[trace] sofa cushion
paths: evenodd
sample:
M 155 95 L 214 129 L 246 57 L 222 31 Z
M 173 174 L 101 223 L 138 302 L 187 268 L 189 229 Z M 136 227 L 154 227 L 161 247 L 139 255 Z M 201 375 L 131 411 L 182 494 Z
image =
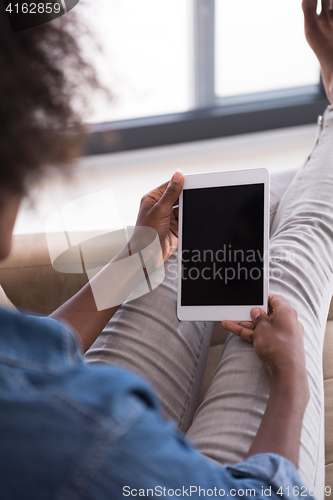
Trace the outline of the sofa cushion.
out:
M 229 333 L 229 332 L 223 329 L 221 325 L 221 322 L 214 322 L 214 323 L 211 340 L 211 346 L 220 345 L 220 344 L 224 344 L 226 340 Z
M 88 279 L 87 274 L 83 270 L 79 251 L 72 253 L 69 248 L 64 253 L 63 235 L 59 233 L 49 233 L 53 236 L 47 241 L 45 233 L 16 235 L 13 238 L 13 247 L 10 256 L 4 261 L 0 263 L 0 282 L 10 299 L 17 307 L 35 312 L 39 314 L 48 315 L 69 299 L 87 283 Z M 126 241 L 124 231 L 116 231 L 102 235 L 95 231 L 70 233 L 75 241 L 81 241 L 81 250 L 85 248 L 85 266 L 89 263 L 89 268 L 103 266 L 110 260 L 123 248 Z M 48 244 L 52 247 L 52 253 L 57 271 L 52 266 Z M 76 260 L 79 255 L 79 262 Z M 69 268 L 72 272 L 68 273 Z
M 333 321 L 328 321 L 327 323 L 324 347 L 323 362 L 324 379 L 325 401 L 325 460 L 326 466 L 325 470 L 326 478 L 326 485 L 331 487 L 332 489 L 331 495 L 324 497 L 327 498 L 333 499 Z
M 223 342 L 222 344 L 218 344 L 210 347 L 209 351 L 205 370 L 199 399 L 199 403 L 200 405 L 211 383 L 212 379 L 221 357 L 224 346 Z
M 61 273 L 54 270 L 51 263 L 45 234 L 27 234 L 13 236 L 13 246 L 11 254 L 6 260 L 0 263 L 0 282 L 9 298 L 17 307 L 31 311 L 39 314 L 48 315 L 56 309 L 82 288 L 88 279 L 86 273 L 74 274 Z
M 333 320 L 333 297 L 332 299 L 329 310 L 328 316 L 328 320 Z
M 325 480 L 326 486 L 331 488 L 331 493 L 330 495 L 326 494 L 328 495 L 325 494 L 325 500 L 332 500 L 333 498 L 333 464 L 329 464 L 331 465 L 326 465 L 325 470 Z
M 325 395 L 325 420 L 326 440 L 325 438 L 326 444 L 326 465 L 333 465 L 333 379 L 329 379 L 324 381 Z
M 324 344 L 323 357 L 323 366 L 324 380 L 333 379 L 333 320 L 327 322 L 326 327 L 325 340 Z

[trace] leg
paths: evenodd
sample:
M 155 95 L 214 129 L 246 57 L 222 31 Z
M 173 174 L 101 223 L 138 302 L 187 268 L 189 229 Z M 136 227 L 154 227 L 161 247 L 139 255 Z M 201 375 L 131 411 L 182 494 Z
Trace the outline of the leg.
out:
M 270 231 L 272 236 L 272 229 L 276 213 L 279 206 L 281 200 L 289 187 L 295 176 L 298 170 L 299 169 L 294 169 L 286 171 L 275 173 L 270 176 Z
M 297 174 L 279 204 L 273 223 L 270 247 L 270 292 L 283 295 L 297 311 L 305 332 L 304 336 L 311 397 L 304 419 L 299 466 L 301 475 L 310 489 L 316 488 L 317 498 L 323 498 L 324 474 L 322 349 L 328 311 L 333 289 L 333 268 L 332 264 L 333 246 L 333 106 L 326 113 L 316 147 L 305 165 Z M 188 436 L 205 455 L 223 464 L 236 462 L 244 459 L 260 424 L 266 405 L 270 388 L 269 374 L 256 356 L 251 345 L 237 337 L 229 336 L 219 365 L 210 388 L 189 429 Z M 281 256 L 281 249 L 287 254 L 283 261 L 275 257 Z
M 150 293 L 131 302 L 123 304 L 85 356 L 86 362 L 101 362 L 117 364 L 134 371 L 147 379 L 155 389 L 161 402 L 164 415 L 175 420 L 181 430 L 187 430 L 192 420 L 197 404 L 203 375 L 206 363 L 213 323 L 195 322 L 180 322 L 176 316 L 177 271 L 176 256 L 172 256 L 166 263 L 165 268 L 166 278 L 161 285 Z
M 325 115 L 316 146 L 304 167 L 299 171 L 280 203 L 272 225 L 270 291 L 284 295 L 297 310 L 305 331 L 304 337 L 311 397 L 304 419 L 300 453 L 299 469 L 307 486 L 315 491 L 317 498 L 323 498 L 324 470 L 322 348 L 328 310 L 333 288 L 333 270 L 331 261 L 333 253 L 333 140 L 333 108 L 329 107 Z M 221 463 L 240 461 L 244 458 L 258 429 L 266 404 L 270 383 L 267 373 L 256 357 L 250 345 L 237 338 L 229 336 L 221 361 L 206 397 L 195 417 L 188 434 L 202 452 Z M 331 103 L 333 98 L 333 12 L 327 0 L 323 1 L 320 15 L 316 14 L 317 0 L 303 0 L 306 38 L 316 54 L 321 64 L 326 92 Z M 282 261 L 275 258 L 283 250 L 288 258 Z

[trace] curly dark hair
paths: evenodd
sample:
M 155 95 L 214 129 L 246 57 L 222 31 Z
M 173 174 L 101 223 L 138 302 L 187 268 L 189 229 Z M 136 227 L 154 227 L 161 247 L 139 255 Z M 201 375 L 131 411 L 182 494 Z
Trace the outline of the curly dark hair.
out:
M 49 166 L 68 165 L 79 154 L 83 127 L 77 104 L 80 100 L 82 110 L 87 100 L 87 88 L 101 89 L 92 66 L 87 62 L 82 54 L 78 38 L 85 30 L 74 10 L 58 19 L 13 35 L 3 2 L 0 2 L 0 121 L 1 125 L 0 140 L 0 189 L 25 195 L 29 181 L 38 179 Z M 76 106 L 72 103 L 75 95 Z

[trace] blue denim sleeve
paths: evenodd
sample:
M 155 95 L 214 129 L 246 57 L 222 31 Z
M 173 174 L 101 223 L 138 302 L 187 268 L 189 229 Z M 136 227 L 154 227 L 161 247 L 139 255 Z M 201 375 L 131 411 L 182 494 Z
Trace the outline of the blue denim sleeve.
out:
M 280 498 L 284 497 L 295 498 L 305 497 L 314 499 L 314 493 L 306 487 L 301 479 L 295 466 L 290 461 L 279 455 L 268 453 L 266 454 L 258 454 L 248 458 L 242 462 L 235 465 L 230 465 L 226 466 L 226 470 L 230 472 L 234 477 L 239 478 L 243 477 L 260 479 L 265 483 L 271 485 L 271 491 L 276 493 Z
M 263 499 L 300 498 L 313 498 L 306 489 L 295 467 L 285 458 L 272 454 L 263 454 L 254 456 L 236 465 L 223 467 L 205 457 L 187 440 L 185 436 L 177 431 L 173 423 L 162 420 L 155 408 L 145 408 L 140 417 L 118 442 L 89 486 L 84 499 L 104 500 L 140 497 L 161 498 L 194 498 L 209 497 L 213 498 L 234 497 L 254 497 Z

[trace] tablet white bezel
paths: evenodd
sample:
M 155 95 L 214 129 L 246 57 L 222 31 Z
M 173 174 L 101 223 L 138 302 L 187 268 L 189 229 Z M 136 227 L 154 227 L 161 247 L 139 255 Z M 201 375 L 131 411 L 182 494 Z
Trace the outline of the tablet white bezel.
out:
M 181 306 L 181 267 L 182 243 L 183 221 L 183 191 L 179 199 L 179 232 L 178 261 L 178 284 L 177 307 L 177 315 L 180 320 L 187 321 L 221 321 L 226 319 L 239 321 L 250 320 L 250 312 L 253 307 L 259 307 L 267 312 L 268 290 L 269 262 L 268 252 L 269 246 L 269 174 L 267 170 L 263 168 L 254 169 L 238 170 L 186 175 L 185 177 L 183 190 L 188 189 L 197 189 L 211 187 L 232 186 L 250 184 L 264 184 L 264 277 L 263 304 L 255 304 L 243 306 Z

